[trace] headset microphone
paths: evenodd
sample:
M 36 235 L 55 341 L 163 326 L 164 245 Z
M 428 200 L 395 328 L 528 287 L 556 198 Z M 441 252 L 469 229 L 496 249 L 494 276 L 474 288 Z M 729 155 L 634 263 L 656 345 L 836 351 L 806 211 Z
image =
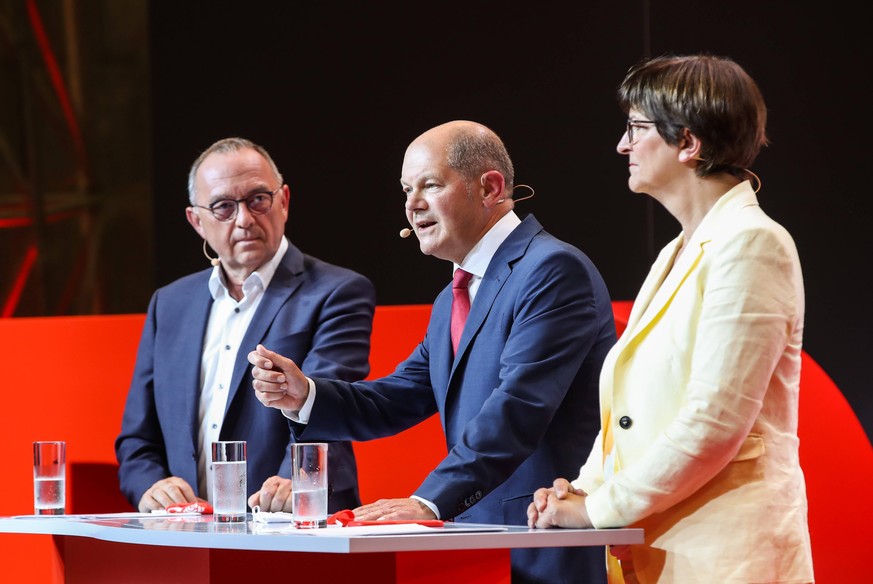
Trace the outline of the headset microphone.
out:
M 413 232 L 410 228 L 405 228 L 401 230 L 400 229 L 399 236 L 402 238 L 408 238 Z
M 217 257 L 214 258 L 210 256 L 207 250 L 207 243 L 204 238 L 203 245 L 203 252 L 206 258 L 210 261 L 211 265 L 216 267 L 220 265 L 220 259 Z

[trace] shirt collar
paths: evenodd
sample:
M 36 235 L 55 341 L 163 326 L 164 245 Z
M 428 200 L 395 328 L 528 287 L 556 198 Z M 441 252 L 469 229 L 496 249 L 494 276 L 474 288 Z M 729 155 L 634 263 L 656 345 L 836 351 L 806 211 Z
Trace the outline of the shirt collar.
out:
M 453 264 L 453 270 L 459 267 L 479 278 L 483 277 L 491 260 L 499 247 L 511 233 L 521 222 L 520 218 L 511 210 L 494 224 L 490 230 L 480 239 L 463 260 L 462 264 Z
M 288 249 L 289 244 L 287 238 L 283 236 L 277 251 L 271 259 L 256 270 L 245 280 L 242 287 L 244 295 L 248 295 L 248 291 L 254 287 L 259 285 L 264 291 L 268 287 L 279 265 Z M 227 295 L 227 290 L 224 272 L 219 264 L 219 266 L 214 267 L 208 282 L 209 291 L 213 299 L 216 300 L 220 291 Z

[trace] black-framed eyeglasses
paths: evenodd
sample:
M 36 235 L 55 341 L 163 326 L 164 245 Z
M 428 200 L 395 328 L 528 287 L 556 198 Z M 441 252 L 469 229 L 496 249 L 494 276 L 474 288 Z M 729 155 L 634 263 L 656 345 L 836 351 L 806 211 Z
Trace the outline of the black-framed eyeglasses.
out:
M 252 215 L 263 215 L 270 211 L 275 194 L 285 185 L 283 184 L 271 192 L 256 192 L 240 199 L 222 199 L 214 202 L 207 206 L 197 205 L 191 206 L 209 210 L 218 221 L 229 221 L 234 219 L 237 215 L 240 203 L 244 203 Z
M 635 141 L 634 134 L 636 129 L 642 129 L 651 125 L 657 125 L 657 121 L 636 119 L 628 119 L 626 123 L 626 130 L 628 138 L 628 143 L 632 145 Z

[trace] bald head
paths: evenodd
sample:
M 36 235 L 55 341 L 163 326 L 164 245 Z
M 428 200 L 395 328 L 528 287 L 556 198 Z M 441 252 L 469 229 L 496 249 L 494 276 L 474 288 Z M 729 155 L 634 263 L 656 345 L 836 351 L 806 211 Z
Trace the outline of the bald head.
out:
M 511 161 L 502 142 L 493 131 L 480 124 L 466 121 L 453 121 L 433 128 L 417 137 L 407 148 L 404 158 L 400 181 L 406 196 L 406 212 L 408 220 L 418 238 L 422 253 L 460 264 L 475 245 L 500 219 L 512 210 L 511 185 L 513 174 Z
M 469 181 L 478 180 L 483 173 L 495 170 L 503 174 L 506 191 L 511 193 L 514 179 L 514 169 L 508 153 L 501 139 L 490 128 L 475 122 L 464 120 L 455 120 L 433 127 L 419 136 L 410 144 L 409 148 L 426 144 L 433 151 L 444 152 L 449 167 L 457 171 Z

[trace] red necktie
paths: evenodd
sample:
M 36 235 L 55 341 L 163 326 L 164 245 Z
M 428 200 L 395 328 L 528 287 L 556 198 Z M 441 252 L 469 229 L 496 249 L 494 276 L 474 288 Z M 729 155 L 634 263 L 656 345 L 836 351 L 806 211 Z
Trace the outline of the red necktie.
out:
M 453 353 L 457 353 L 457 349 L 470 308 L 470 299 L 468 289 L 469 282 L 473 275 L 459 268 L 455 271 L 453 281 L 453 298 L 451 316 L 451 336 Z

